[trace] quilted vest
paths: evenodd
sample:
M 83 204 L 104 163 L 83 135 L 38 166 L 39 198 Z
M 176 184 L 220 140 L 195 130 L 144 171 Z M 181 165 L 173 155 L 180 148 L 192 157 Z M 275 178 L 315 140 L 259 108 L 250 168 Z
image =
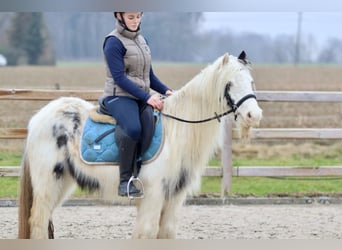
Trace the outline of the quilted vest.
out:
M 106 37 L 114 36 L 118 38 L 122 43 L 126 50 L 126 54 L 124 56 L 124 69 L 126 77 L 138 86 L 148 92 L 150 91 L 150 79 L 149 77 L 151 61 L 151 53 L 146 41 L 140 33 L 140 31 L 134 32 L 129 31 L 125 29 L 117 22 L 116 29 L 109 33 Z M 106 77 L 104 90 L 103 97 L 112 96 L 112 95 L 121 96 L 128 96 L 132 98 L 137 99 L 128 93 L 117 85 L 114 80 L 110 72 L 107 62 L 106 63 Z

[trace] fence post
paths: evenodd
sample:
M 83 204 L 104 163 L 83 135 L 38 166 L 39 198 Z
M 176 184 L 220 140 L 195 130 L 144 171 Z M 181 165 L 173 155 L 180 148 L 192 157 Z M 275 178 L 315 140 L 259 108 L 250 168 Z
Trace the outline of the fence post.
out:
M 221 157 L 222 171 L 223 173 L 221 187 L 221 196 L 222 198 L 228 193 L 231 191 L 232 174 L 233 170 L 232 165 L 232 145 L 233 131 L 233 127 L 232 120 L 228 118 L 229 119 L 224 119 L 224 139 L 222 147 Z

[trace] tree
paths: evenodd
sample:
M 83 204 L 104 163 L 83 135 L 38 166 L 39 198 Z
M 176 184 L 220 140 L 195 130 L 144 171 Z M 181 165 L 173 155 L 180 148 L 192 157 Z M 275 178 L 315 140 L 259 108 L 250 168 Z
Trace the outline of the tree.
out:
M 9 43 L 11 47 L 11 51 L 16 51 L 16 64 L 20 63 L 20 61 L 35 65 L 39 64 L 41 58 L 44 52 L 47 45 L 47 30 L 44 24 L 43 15 L 42 13 L 36 12 L 30 13 L 26 12 L 24 13 L 16 13 L 13 18 L 11 26 L 9 30 Z
M 272 60 L 268 61 L 268 63 L 292 63 L 295 61 L 296 45 L 295 38 L 291 35 L 279 35 L 274 38 L 271 49 L 271 50 L 267 52 L 272 56 Z
M 318 57 L 318 63 L 341 63 L 342 61 L 342 42 L 340 39 L 334 38 L 332 38 L 328 40 L 327 45 L 323 48 Z
M 154 60 L 173 61 L 191 61 L 196 57 L 198 52 L 196 49 L 199 36 L 199 23 L 202 17 L 202 13 L 189 13 L 185 12 L 179 13 L 173 13 L 161 12 L 159 13 L 144 13 L 142 24 L 143 32 L 144 35 L 147 39 L 152 51 Z

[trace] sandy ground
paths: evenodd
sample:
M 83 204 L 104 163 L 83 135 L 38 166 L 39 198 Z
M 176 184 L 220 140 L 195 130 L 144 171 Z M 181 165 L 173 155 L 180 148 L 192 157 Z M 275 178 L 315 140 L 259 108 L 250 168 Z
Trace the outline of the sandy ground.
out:
M 187 205 L 182 208 L 180 216 L 177 238 L 182 239 L 342 239 L 342 205 L 331 205 L 313 204 L 309 205 L 241 205 L 243 206 L 229 205 L 214 206 L 210 205 Z M 133 228 L 136 214 L 135 207 L 131 206 L 71 206 L 58 208 L 54 215 L 55 237 L 59 239 L 130 239 Z M 17 234 L 17 207 L 0 207 L 0 239 L 15 239 Z

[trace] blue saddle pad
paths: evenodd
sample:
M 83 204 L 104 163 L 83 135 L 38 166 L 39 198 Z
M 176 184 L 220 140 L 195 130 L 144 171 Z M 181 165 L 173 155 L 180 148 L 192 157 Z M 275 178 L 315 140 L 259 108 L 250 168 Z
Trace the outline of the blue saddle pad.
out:
M 114 138 L 115 129 L 115 125 L 105 123 L 101 123 L 95 122 L 89 118 L 87 118 L 84 128 L 81 143 L 81 156 L 84 161 L 89 164 L 118 164 L 118 156 L 119 152 Z M 163 139 L 163 134 L 162 123 L 160 113 L 153 114 L 158 118 L 156 123 L 154 135 L 152 139 L 151 144 L 142 157 L 142 161 L 145 162 L 151 160 L 158 152 L 161 146 Z

